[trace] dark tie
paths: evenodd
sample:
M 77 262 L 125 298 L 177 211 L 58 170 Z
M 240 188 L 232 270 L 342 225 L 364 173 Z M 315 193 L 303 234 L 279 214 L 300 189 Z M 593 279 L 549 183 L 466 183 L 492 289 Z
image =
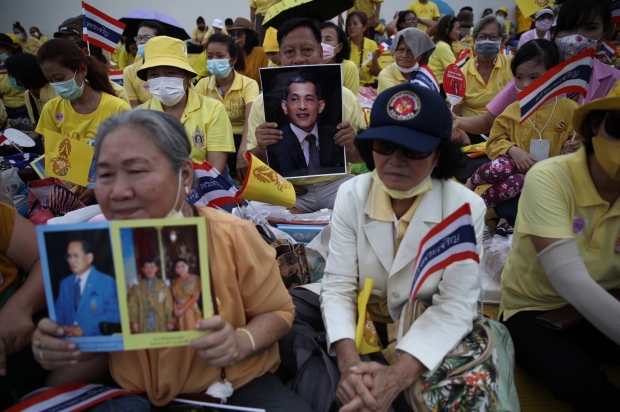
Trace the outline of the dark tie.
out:
M 77 311 L 79 304 L 79 303 L 81 296 L 80 283 L 80 279 L 76 277 L 76 281 L 74 287 L 74 310 Z
M 309 145 L 309 159 L 308 164 L 309 174 L 316 174 L 320 167 L 320 153 L 319 149 L 316 145 L 316 137 L 312 134 L 308 134 L 305 139 Z

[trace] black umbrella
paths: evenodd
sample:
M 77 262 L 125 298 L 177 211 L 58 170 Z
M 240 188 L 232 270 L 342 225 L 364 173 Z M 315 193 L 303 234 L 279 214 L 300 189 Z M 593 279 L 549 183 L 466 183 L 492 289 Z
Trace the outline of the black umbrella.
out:
M 183 40 L 191 39 L 190 37 L 182 26 L 173 18 L 167 15 L 158 12 L 154 10 L 135 10 L 119 19 L 126 25 L 122 35 L 131 38 L 137 35 L 139 25 L 144 21 L 150 20 L 154 20 L 161 24 L 164 28 L 166 37 L 167 36 Z
M 354 0 L 283 0 L 270 8 L 267 13 L 263 22 L 263 27 L 270 27 L 279 28 L 282 23 L 292 18 L 301 18 L 305 17 L 317 20 L 321 22 L 329 20 L 354 6 Z

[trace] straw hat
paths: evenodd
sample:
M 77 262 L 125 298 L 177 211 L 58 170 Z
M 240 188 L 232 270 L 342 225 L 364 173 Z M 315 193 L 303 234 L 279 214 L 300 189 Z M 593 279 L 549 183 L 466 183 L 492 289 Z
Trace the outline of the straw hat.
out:
M 167 66 L 176 67 L 191 73 L 195 76 L 197 74 L 193 69 L 189 63 L 187 55 L 187 46 L 183 41 L 166 36 L 157 36 L 148 41 L 145 45 L 144 51 L 145 55 L 145 60 L 143 66 L 138 70 L 137 75 L 143 81 L 147 81 L 147 70 L 154 67 Z
M 615 111 L 620 110 L 620 82 L 618 82 L 605 98 L 596 99 L 578 108 L 573 115 L 573 127 L 582 137 L 584 134 L 582 128 L 584 120 L 593 111 Z
M 239 17 L 234 20 L 233 26 L 232 26 L 229 31 L 232 30 L 248 30 L 255 34 L 258 32 L 256 30 L 250 21 L 244 18 L 240 17 Z
M 277 31 L 274 27 L 269 27 L 266 32 L 263 44 L 263 48 L 266 53 L 275 52 L 279 52 L 279 45 L 277 39 Z

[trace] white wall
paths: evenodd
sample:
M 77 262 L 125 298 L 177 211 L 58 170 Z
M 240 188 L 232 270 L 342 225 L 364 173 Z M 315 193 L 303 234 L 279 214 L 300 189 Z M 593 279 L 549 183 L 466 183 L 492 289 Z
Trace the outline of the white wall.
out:
M 198 16 L 202 15 L 209 25 L 214 18 L 241 17 L 249 18 L 249 11 L 248 0 L 96 0 L 89 0 L 88 3 L 115 18 L 120 18 L 125 14 L 135 9 L 153 9 L 172 16 L 191 34 Z M 30 26 L 38 26 L 45 36 L 51 37 L 61 23 L 68 18 L 81 14 L 81 0 L 0 0 L 0 32 L 11 33 L 13 21 L 19 21 L 27 31 Z M 446 0 L 457 13 L 463 6 L 468 5 L 474 8 L 474 14 L 476 21 L 480 16 L 485 8 L 490 7 L 495 10 L 500 7 L 505 6 L 511 10 L 511 18 L 514 22 L 513 8 L 514 10 L 515 0 Z M 381 17 L 390 21 L 396 11 L 406 9 L 411 0 L 385 0 L 382 6 Z

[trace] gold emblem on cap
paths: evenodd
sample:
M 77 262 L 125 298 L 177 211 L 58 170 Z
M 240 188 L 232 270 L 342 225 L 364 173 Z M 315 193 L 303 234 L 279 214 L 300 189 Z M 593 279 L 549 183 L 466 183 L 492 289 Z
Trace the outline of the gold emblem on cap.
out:
M 411 120 L 417 116 L 421 108 L 421 101 L 417 95 L 409 91 L 401 91 L 392 96 L 388 102 L 387 107 L 387 111 L 390 117 L 396 120 L 403 121 Z

